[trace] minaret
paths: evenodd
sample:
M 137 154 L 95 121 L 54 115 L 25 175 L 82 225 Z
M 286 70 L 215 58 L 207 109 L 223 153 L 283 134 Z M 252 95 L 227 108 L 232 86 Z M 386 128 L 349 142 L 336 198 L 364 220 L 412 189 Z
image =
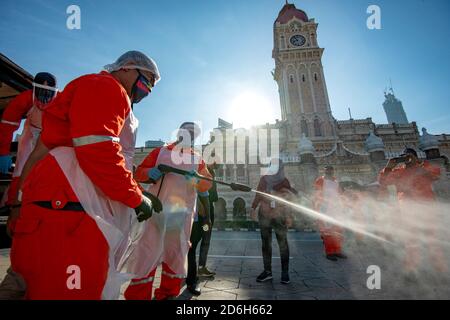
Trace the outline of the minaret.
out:
M 373 130 L 371 130 L 365 142 L 365 148 L 368 153 L 369 153 L 371 161 L 385 161 L 385 148 L 383 140 L 375 134 Z
M 437 159 L 441 157 L 439 147 L 439 139 L 435 136 L 428 133 L 426 128 L 422 128 L 422 136 L 419 137 L 419 149 L 425 152 L 427 159 L 431 160 L 432 159 Z
M 318 166 L 316 160 L 314 156 L 315 149 L 311 140 L 307 138 L 303 133 L 299 141 L 298 147 L 298 151 L 300 156 L 300 162 L 297 166 L 300 174 L 302 186 L 303 186 L 304 190 L 309 192 L 313 185 L 315 180 L 318 176 Z
M 383 104 L 383 107 L 387 117 L 388 123 L 393 124 L 391 123 L 402 124 L 407 124 L 409 123 L 401 101 L 396 98 L 393 90 L 391 85 L 389 90 L 385 94 L 385 100 Z
M 372 169 L 373 179 L 376 180 L 379 173 L 382 168 L 386 165 L 385 146 L 383 141 L 380 137 L 375 134 L 373 130 L 370 130 L 369 135 L 365 142 L 365 150 L 369 153 L 370 159 L 370 165 Z
M 288 122 L 290 129 L 290 137 L 298 140 L 304 134 L 312 140 L 335 137 L 334 125 L 334 119 L 331 112 L 330 104 L 321 60 L 324 49 L 319 47 L 317 39 L 317 29 L 318 25 L 313 19 L 309 19 L 307 14 L 286 1 L 274 23 L 274 47 L 272 55 L 275 61 L 274 78 L 278 85 L 282 119 Z

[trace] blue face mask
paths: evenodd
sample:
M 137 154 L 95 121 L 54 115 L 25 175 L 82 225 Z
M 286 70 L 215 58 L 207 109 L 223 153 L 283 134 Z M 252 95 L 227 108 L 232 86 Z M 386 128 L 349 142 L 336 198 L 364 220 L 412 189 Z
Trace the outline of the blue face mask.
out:
M 149 80 L 143 75 L 142 76 L 141 72 L 138 70 L 139 75 L 134 84 L 132 88 L 131 101 L 134 105 L 134 103 L 138 103 L 149 94 L 152 90 L 152 86 Z

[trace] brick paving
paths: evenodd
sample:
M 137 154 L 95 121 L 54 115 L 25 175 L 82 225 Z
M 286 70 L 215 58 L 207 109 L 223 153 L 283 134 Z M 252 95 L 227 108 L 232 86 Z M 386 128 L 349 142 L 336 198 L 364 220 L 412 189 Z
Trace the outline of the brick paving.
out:
M 262 271 L 261 242 L 258 232 L 214 231 L 208 261 L 208 268 L 218 274 L 212 279 L 201 279 L 202 294 L 198 297 L 192 297 L 184 287 L 182 294 L 176 299 L 209 300 L 272 300 L 349 299 L 450 299 L 450 278 L 448 274 L 440 275 L 435 271 L 426 272 L 416 281 L 408 281 L 402 273 L 401 254 L 395 253 L 392 249 L 370 241 L 357 241 L 348 236 L 344 247 L 349 259 L 335 262 L 325 259 L 321 239 L 317 233 L 290 232 L 288 236 L 291 254 L 290 265 L 291 284 L 285 285 L 280 283 L 281 268 L 276 241 L 273 242 L 273 280 L 263 283 L 255 282 L 256 276 Z M 380 266 L 381 274 L 381 289 L 369 290 L 366 284 L 368 277 L 367 268 L 372 265 Z M 9 265 L 9 250 L 0 250 L 0 279 L 2 279 Z M 155 287 L 159 286 L 160 272 L 156 274 Z

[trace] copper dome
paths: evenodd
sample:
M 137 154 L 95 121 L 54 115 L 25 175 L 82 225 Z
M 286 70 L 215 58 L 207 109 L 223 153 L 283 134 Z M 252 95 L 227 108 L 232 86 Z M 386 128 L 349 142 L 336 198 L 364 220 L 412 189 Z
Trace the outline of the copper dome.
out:
M 302 10 L 296 8 L 294 4 L 292 4 L 286 3 L 281 10 L 275 22 L 280 22 L 278 23 L 284 24 L 288 22 L 294 17 L 295 17 L 305 22 L 309 21 L 307 14 Z

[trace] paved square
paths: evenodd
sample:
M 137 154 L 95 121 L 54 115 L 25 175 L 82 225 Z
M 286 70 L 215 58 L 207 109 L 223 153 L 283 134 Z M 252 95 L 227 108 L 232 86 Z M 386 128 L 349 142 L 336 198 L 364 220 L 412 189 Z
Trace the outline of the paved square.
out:
M 217 273 L 214 279 L 201 279 L 202 295 L 194 298 L 184 289 L 178 299 L 190 299 L 207 300 L 211 299 L 240 300 L 252 299 L 257 300 L 280 299 L 284 300 L 323 299 L 450 299 L 450 278 L 448 274 L 442 275 L 429 269 L 415 281 L 409 280 L 402 275 L 401 250 L 368 241 L 355 241 L 352 236 L 347 237 L 344 248 L 349 258 L 335 262 L 325 259 L 321 239 L 317 233 L 290 232 L 288 236 L 291 256 L 290 263 L 290 273 L 291 283 L 287 285 L 280 284 L 281 268 L 276 240 L 273 241 L 273 280 L 263 283 L 256 283 L 255 278 L 262 270 L 261 244 L 259 232 L 238 232 L 214 231 L 207 265 L 209 269 Z M 367 280 L 371 275 L 367 273 L 367 268 L 372 265 L 378 266 L 381 271 L 381 289 L 367 289 Z M 0 280 L 4 277 L 9 261 L 8 250 L 0 250 Z M 159 286 L 160 272 L 157 272 L 155 287 Z M 424 265 L 427 260 L 424 252 Z

